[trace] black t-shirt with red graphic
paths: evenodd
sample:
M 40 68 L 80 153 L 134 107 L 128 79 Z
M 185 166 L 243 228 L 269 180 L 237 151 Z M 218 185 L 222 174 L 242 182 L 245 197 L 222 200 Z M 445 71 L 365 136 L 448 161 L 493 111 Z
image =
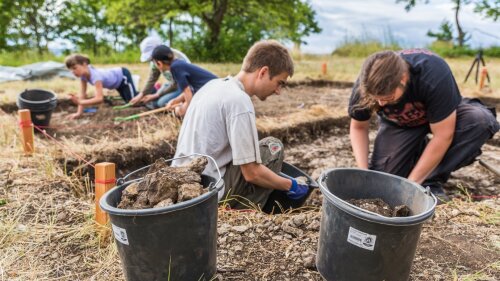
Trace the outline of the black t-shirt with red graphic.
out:
M 431 123 L 440 122 L 450 115 L 458 106 L 462 99 L 458 87 L 449 67 L 443 59 L 427 50 L 419 49 L 414 49 L 410 50 L 404 50 L 399 53 L 410 66 L 410 79 L 407 85 L 406 90 L 397 103 L 384 106 L 376 113 L 383 119 L 393 124 L 404 127 L 413 127 Z M 369 110 L 354 110 L 353 108 L 359 101 L 360 95 L 358 90 L 359 80 L 355 84 L 350 98 L 348 111 L 351 118 L 360 121 L 364 121 L 369 120 L 371 115 Z

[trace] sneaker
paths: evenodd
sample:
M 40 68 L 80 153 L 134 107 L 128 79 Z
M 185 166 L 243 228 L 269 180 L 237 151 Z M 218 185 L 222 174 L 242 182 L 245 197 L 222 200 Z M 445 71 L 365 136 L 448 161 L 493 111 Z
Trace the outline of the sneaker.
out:
M 425 187 L 429 187 L 429 188 L 431 192 L 437 199 L 437 203 L 438 205 L 451 201 L 450 197 L 447 195 L 442 187 L 442 184 L 438 182 L 432 182 L 430 183 L 422 185 Z

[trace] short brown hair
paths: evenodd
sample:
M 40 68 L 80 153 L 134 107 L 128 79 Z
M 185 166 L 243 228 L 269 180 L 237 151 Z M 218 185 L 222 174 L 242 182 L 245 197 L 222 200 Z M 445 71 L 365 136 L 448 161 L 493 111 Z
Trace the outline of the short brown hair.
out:
M 65 58 L 65 64 L 68 69 L 69 69 L 78 64 L 81 65 L 86 64 L 90 64 L 90 60 L 87 56 L 80 54 L 71 54 Z
M 242 70 L 248 73 L 253 72 L 265 66 L 269 67 L 269 74 L 271 79 L 275 76 L 284 72 L 288 73 L 291 78 L 294 72 L 294 66 L 293 61 L 287 49 L 277 41 L 273 40 L 267 40 L 255 43 L 248 51 L 243 61 Z
M 405 60 L 395 51 L 383 51 L 372 54 L 368 57 L 363 64 L 359 78 L 359 84 L 360 104 L 355 108 L 367 108 L 375 111 L 379 109 L 377 101 L 372 96 L 381 96 L 388 95 L 394 92 L 397 88 L 401 86 L 400 82 L 404 74 L 409 74 L 409 66 Z

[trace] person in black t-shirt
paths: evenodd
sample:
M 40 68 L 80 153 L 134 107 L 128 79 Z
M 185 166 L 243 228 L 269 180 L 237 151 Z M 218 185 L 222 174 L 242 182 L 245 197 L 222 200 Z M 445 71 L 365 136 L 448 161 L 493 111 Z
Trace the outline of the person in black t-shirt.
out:
M 170 71 L 174 80 L 182 92 L 179 96 L 169 101 L 165 106 L 170 110 L 174 110 L 175 114 L 180 117 L 184 116 L 191 100 L 194 94 L 210 80 L 218 78 L 217 76 L 206 70 L 193 64 L 175 58 L 172 50 L 168 47 L 164 45 L 160 45 L 153 50 L 152 59 L 156 66 L 161 71 Z
M 384 51 L 373 54 L 364 62 L 360 75 L 355 83 L 349 103 L 348 113 L 351 118 L 350 135 L 353 151 L 358 167 L 386 172 L 407 178 L 424 186 L 429 186 L 432 192 L 442 201 L 449 200 L 443 190 L 441 185 L 448 180 L 451 172 L 472 163 L 481 153 L 481 146 L 499 130 L 495 111 L 486 107 L 477 99 L 462 98 L 450 68 L 443 59 L 427 50 L 415 49 L 397 52 Z M 379 115 L 380 124 L 370 161 L 368 160 L 369 148 L 368 134 L 370 116 L 375 112 Z

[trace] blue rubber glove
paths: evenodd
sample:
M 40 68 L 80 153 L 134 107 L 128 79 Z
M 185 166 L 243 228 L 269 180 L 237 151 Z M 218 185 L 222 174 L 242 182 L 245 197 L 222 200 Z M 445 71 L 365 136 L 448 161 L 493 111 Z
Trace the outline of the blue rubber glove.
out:
M 295 200 L 300 199 L 307 195 L 309 189 L 308 185 L 304 184 L 300 184 L 295 180 L 297 179 L 291 179 L 292 183 L 292 185 L 290 189 L 287 193 L 287 195 L 290 199 Z

